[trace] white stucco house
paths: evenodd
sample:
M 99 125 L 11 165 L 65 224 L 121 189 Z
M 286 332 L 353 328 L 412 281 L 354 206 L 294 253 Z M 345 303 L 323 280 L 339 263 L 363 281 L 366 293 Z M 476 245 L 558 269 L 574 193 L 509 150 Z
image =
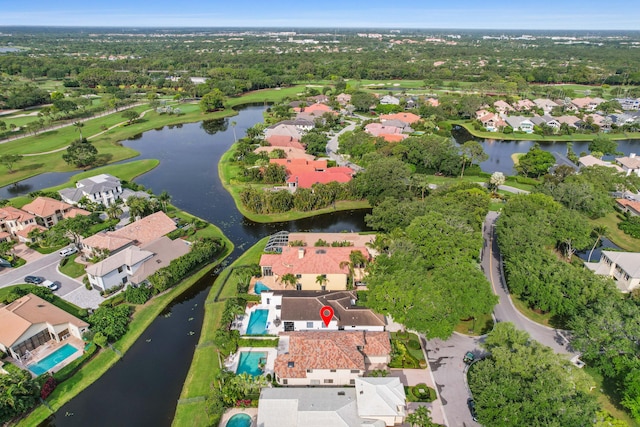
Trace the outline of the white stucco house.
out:
M 71 204 L 77 204 L 82 197 L 87 197 L 91 202 L 100 203 L 106 206 L 112 205 L 116 200 L 120 199 L 123 192 L 123 188 L 119 179 L 109 174 L 102 174 L 80 180 L 76 184 L 76 188 L 66 188 L 58 191 L 64 201 Z
M 640 287 L 640 253 L 622 252 L 606 251 L 602 251 L 601 260 L 596 263 L 590 263 L 586 262 L 585 266 L 591 270 L 596 274 L 608 276 L 615 279 L 617 287 L 623 292 L 629 292 Z

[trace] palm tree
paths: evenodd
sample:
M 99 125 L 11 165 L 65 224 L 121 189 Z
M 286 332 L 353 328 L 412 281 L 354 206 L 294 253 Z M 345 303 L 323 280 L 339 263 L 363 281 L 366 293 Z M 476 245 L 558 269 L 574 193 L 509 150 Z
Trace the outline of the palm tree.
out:
M 322 274 L 317 276 L 315 282 L 319 284 L 322 287 L 320 288 L 324 288 L 326 285 L 328 281 L 326 275 Z
M 285 275 L 280 276 L 280 281 L 285 285 L 285 289 L 288 285 L 295 286 L 297 282 L 297 280 L 296 276 L 290 273 L 283 274 Z
M 607 226 L 599 225 L 601 226 L 597 226 L 593 229 L 592 234 L 596 234 L 597 238 L 589 254 L 588 258 L 588 262 L 590 262 L 591 258 L 592 255 L 596 247 L 600 241 L 602 237 L 606 234 L 607 230 Z
M 157 197 L 158 201 L 162 204 L 163 210 L 165 213 L 167 210 L 167 205 L 171 199 L 171 197 L 169 193 L 165 190 Z
M 430 414 L 430 410 L 425 406 L 419 406 L 415 411 L 407 416 L 406 421 L 413 427 L 432 427 L 437 425 L 431 419 Z
M 78 122 L 74 122 L 73 125 L 79 133 L 80 137 L 80 141 L 84 140 L 83 139 L 82 131 L 82 127 L 84 127 L 84 123 L 77 121 Z
M 231 124 L 233 132 L 234 138 L 234 142 L 237 142 L 236 129 L 237 122 L 235 121 L 231 121 Z
M 105 212 L 110 219 L 116 219 L 120 217 L 123 213 L 123 210 L 118 202 L 115 202 L 106 209 Z

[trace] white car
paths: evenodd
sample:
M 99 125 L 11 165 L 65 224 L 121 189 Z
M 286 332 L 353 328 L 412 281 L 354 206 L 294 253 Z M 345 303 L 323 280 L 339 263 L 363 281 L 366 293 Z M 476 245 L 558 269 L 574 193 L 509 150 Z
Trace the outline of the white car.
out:
M 60 287 L 60 282 L 56 281 L 45 280 L 45 281 L 41 283 L 41 286 L 44 286 L 48 288 L 52 291 L 58 290 Z
M 71 246 L 63 249 L 59 252 L 60 257 L 65 257 L 74 254 L 78 252 L 77 248 L 75 246 Z

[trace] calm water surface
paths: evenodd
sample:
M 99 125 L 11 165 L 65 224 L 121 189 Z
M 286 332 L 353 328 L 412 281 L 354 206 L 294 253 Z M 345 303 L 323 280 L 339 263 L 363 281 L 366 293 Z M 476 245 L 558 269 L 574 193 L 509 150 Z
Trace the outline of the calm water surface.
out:
M 177 299 L 158 317 L 120 361 L 97 381 L 61 409 L 42 425 L 50 426 L 170 426 L 175 413 L 176 405 L 200 335 L 204 313 L 204 303 L 210 287 L 217 276 L 210 273 Z M 139 158 L 158 158 L 161 162 L 158 167 L 135 180 L 158 193 L 166 189 L 172 196 L 172 203 L 181 208 L 217 225 L 236 246 L 230 262 L 264 236 L 284 229 L 294 231 L 354 231 L 367 230 L 364 220 L 365 211 L 340 212 L 307 219 L 275 224 L 260 224 L 247 220 L 237 210 L 231 197 L 220 184 L 217 169 L 218 160 L 234 141 L 232 129 L 227 129 L 228 120 L 237 121 L 236 134 L 241 138 L 247 128 L 263 120 L 262 113 L 265 107 L 247 107 L 233 118 L 211 122 L 184 125 L 147 132 L 123 144 L 141 152 Z

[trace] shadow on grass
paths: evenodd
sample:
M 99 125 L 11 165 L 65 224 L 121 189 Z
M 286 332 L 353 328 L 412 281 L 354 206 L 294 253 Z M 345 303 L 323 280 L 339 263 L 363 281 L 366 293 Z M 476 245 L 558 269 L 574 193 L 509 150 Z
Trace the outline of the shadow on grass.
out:
M 25 165 L 18 170 L 20 171 L 28 171 L 40 169 L 44 167 L 44 163 L 33 163 L 35 164 L 31 164 Z

